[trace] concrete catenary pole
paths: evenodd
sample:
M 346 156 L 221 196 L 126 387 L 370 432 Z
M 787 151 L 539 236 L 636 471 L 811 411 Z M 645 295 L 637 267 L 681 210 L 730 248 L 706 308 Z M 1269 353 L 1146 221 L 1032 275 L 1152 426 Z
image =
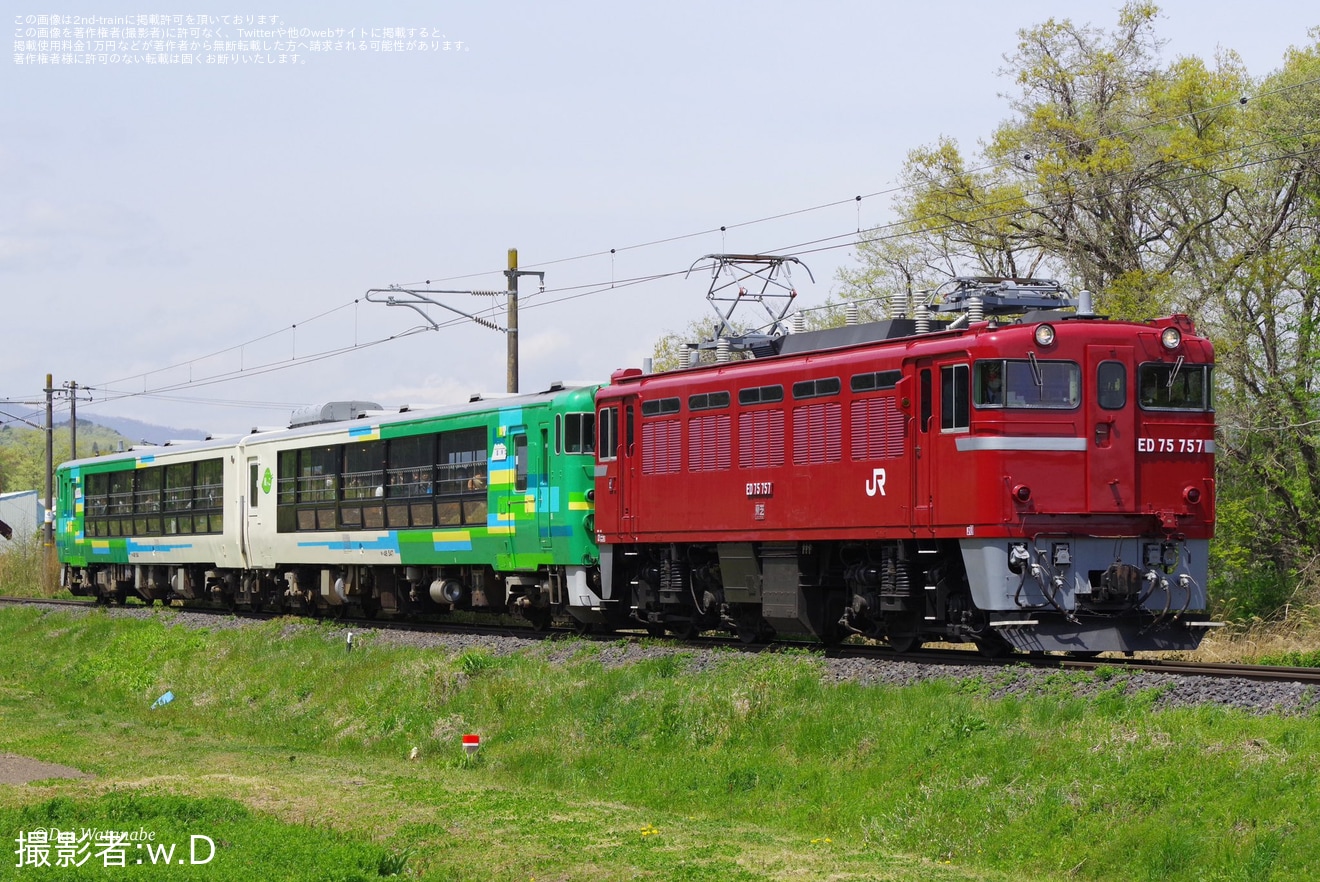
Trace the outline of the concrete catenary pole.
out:
M 518 253 L 516 248 L 509 248 L 508 252 L 507 321 L 507 392 L 516 394 L 519 390 L 519 352 L 518 329 L 518 298 L 519 286 Z

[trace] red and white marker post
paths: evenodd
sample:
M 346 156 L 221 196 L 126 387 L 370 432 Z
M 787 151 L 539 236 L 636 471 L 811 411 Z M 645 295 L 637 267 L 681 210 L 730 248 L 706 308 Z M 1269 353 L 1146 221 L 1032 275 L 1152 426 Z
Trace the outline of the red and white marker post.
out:
M 477 734 L 466 734 L 462 736 L 462 745 L 466 755 L 470 757 L 475 756 L 480 747 L 481 741 L 481 736 Z

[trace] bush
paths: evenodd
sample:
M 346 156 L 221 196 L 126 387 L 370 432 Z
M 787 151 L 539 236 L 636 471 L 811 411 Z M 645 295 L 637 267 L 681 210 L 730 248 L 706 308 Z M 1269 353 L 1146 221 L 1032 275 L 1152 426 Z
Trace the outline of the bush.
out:
M 40 534 L 20 537 L 17 532 L 12 540 L 0 540 L 3 549 L 0 553 L 0 594 L 12 596 L 35 596 L 52 597 L 59 591 L 59 567 L 53 547 L 49 549 L 49 567 L 43 575 L 43 558 L 45 550 Z

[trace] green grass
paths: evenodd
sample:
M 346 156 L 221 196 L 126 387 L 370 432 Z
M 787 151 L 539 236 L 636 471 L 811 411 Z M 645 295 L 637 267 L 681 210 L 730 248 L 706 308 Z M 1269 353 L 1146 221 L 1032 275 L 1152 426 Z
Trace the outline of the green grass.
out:
M 227 843 L 207 867 L 170 867 L 174 874 L 211 879 L 358 879 L 393 871 L 423 879 L 1152 879 L 1240 880 L 1305 878 L 1320 862 L 1320 843 L 1305 833 L 1320 810 L 1320 719 L 1256 717 L 1214 707 L 1153 712 L 1154 696 L 1111 689 L 1092 699 L 1074 698 L 1069 684 L 1080 676 L 1110 682 L 1113 671 L 1056 676 L 1040 697 L 993 700 L 985 683 L 937 681 L 902 689 L 823 684 L 820 659 L 808 653 L 726 657 L 698 674 L 681 653 L 623 666 L 603 665 L 598 644 L 545 644 L 513 656 L 400 649 L 366 634 L 349 654 L 332 627 L 279 621 L 237 629 L 195 631 L 168 625 L 168 612 L 149 621 L 0 609 L 0 750 L 76 766 L 96 777 L 0 788 L 0 828 L 8 838 L 52 813 L 106 828 L 113 817 L 135 817 L 182 842 L 193 832 Z M 464 732 L 483 734 L 482 752 L 469 761 L 458 746 Z M 28 878 L 46 872 L 0 864 L 0 878 Z M 168 688 L 177 699 L 156 711 L 149 705 Z
M 1256 664 L 1289 667 L 1320 667 L 1320 650 L 1306 650 L 1304 651 L 1292 651 L 1266 654 L 1258 657 Z

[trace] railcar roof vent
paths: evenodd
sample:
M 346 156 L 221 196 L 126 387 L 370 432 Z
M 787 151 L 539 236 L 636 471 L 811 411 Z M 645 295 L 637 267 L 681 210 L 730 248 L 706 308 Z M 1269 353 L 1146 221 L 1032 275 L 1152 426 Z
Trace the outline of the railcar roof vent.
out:
M 359 401 L 338 401 L 305 407 L 292 412 L 290 419 L 289 428 L 293 428 L 355 419 L 367 411 L 382 409 L 380 405 L 373 402 Z

